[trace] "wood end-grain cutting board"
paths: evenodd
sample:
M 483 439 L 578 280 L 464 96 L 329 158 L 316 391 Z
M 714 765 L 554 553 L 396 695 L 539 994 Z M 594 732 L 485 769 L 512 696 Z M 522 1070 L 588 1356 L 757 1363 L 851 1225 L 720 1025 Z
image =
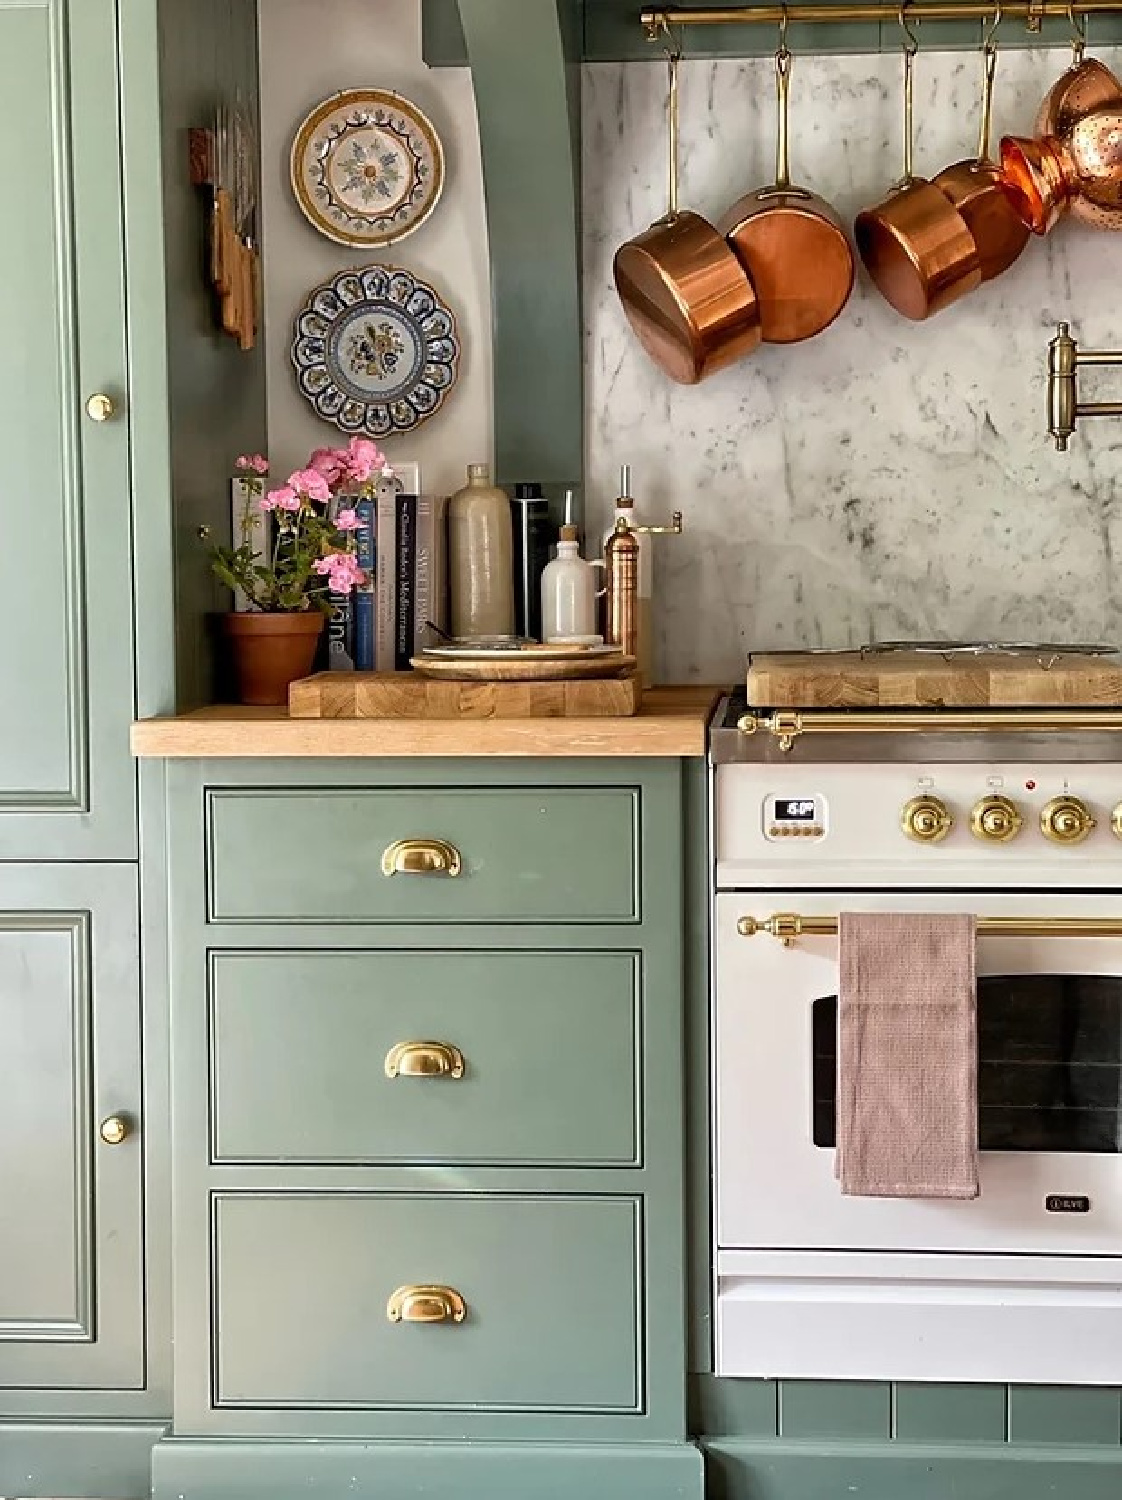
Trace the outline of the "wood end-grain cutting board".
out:
M 751 655 L 747 675 L 748 705 L 759 708 L 854 708 L 1109 707 L 1122 705 L 1122 658 L 1073 654 L 988 654 L 944 657 L 929 653 L 896 652 L 880 655 L 851 652 L 801 654 L 796 652 Z
M 296 718 L 335 719 L 508 719 L 633 717 L 639 710 L 643 690 L 636 675 L 619 678 L 532 682 L 471 682 L 436 680 L 411 673 L 375 674 L 351 672 L 325 672 L 294 682 L 289 689 L 289 716 Z

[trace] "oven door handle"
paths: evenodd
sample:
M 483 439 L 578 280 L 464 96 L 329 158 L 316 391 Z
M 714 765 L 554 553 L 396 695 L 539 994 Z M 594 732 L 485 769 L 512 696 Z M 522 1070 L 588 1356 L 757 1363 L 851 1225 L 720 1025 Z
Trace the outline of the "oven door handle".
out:
M 981 937 L 1038 938 L 1122 938 L 1122 918 L 1064 916 L 1042 917 L 1018 916 L 993 916 L 977 918 L 977 934 Z M 838 933 L 839 920 L 837 916 L 822 916 L 793 913 L 776 913 L 764 918 L 744 916 L 737 920 L 737 933 L 744 938 L 770 934 L 785 946 L 790 946 L 800 937 L 832 936 Z

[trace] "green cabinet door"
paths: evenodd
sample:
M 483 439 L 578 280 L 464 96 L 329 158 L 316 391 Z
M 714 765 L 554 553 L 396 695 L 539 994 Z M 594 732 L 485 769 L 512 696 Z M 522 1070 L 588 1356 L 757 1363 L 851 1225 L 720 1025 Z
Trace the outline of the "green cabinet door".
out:
M 5 565 L 0 600 L 0 699 L 5 707 L 0 743 L 0 859 L 130 858 L 135 856 L 135 781 L 127 740 L 133 700 L 132 677 L 129 453 L 116 53 L 116 0 L 0 0 L 0 135 L 8 146 L 0 155 L 0 200 L 5 206 L 0 244 L 0 454 L 0 523 Z M 100 393 L 111 401 L 114 413 L 101 422 L 87 416 L 87 402 Z
M 135 869 L 125 866 L 23 866 L 0 865 L 0 1184 L 0 1408 L 4 1391 L 33 1388 L 114 1389 L 140 1388 L 144 1378 L 137 898 Z M 116 1142 L 118 1120 L 125 1137 Z

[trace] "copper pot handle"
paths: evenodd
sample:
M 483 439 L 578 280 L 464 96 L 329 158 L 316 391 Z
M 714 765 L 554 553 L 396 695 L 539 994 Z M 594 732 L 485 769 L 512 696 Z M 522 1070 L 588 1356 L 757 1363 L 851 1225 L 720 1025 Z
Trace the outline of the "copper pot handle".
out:
M 789 161 L 789 96 L 792 55 L 783 39 L 775 55 L 777 99 L 777 131 L 775 187 L 783 192 L 791 187 Z
M 997 58 L 997 49 L 992 31 L 984 46 L 983 79 L 981 102 L 981 115 L 977 153 L 977 162 L 989 161 L 992 118 L 992 107 Z M 1001 16 L 998 8 L 998 21 Z
M 680 53 L 675 49 L 667 48 L 666 53 L 669 77 L 667 109 L 669 145 L 668 196 L 668 211 L 664 222 L 671 224 L 678 218 L 679 204 L 679 75 Z

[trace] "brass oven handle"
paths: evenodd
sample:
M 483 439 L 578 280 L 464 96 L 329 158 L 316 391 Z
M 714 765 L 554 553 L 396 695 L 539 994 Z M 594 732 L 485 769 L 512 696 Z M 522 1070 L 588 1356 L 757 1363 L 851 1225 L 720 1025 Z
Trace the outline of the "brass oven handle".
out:
M 462 858 L 458 849 L 447 841 L 435 838 L 414 838 L 395 841 L 383 853 L 381 864 L 383 874 L 388 877 L 398 874 L 445 875 L 449 877 L 460 876 L 462 869 Z
M 395 1044 L 386 1055 L 384 1068 L 387 1078 L 408 1077 L 448 1077 L 458 1080 L 464 1076 L 465 1064 L 462 1052 L 452 1044 L 430 1041 L 409 1041 Z
M 790 752 L 799 738 L 806 734 L 957 733 L 991 732 L 1040 733 L 1083 731 L 1122 731 L 1122 709 L 1015 710 L 1001 709 L 876 711 L 872 710 L 817 711 L 785 710 L 750 710 L 737 720 L 738 731 L 746 737 L 766 732 L 775 739 L 781 752 Z
M 977 935 L 991 937 L 1100 938 L 1122 937 L 1122 918 L 1058 916 L 1051 917 L 997 916 L 977 918 Z M 764 934 L 777 938 L 786 947 L 800 937 L 837 935 L 839 920 L 837 916 L 821 916 L 792 913 L 777 913 L 765 918 L 741 917 L 737 923 L 738 934 L 744 938 Z
M 466 1304 L 461 1294 L 451 1287 L 438 1285 L 406 1285 L 396 1289 L 388 1299 L 386 1311 L 387 1319 L 392 1323 L 420 1323 L 463 1322 L 466 1315 Z

